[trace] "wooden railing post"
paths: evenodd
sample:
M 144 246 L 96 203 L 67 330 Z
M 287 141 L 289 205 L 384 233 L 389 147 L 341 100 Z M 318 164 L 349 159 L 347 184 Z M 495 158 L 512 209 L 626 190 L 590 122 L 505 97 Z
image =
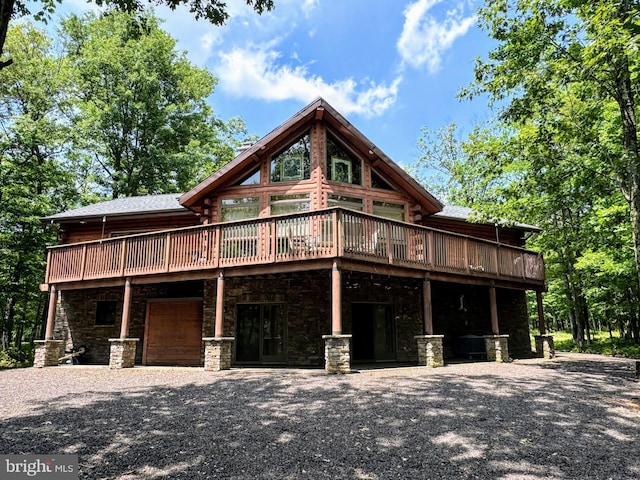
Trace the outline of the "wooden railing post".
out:
M 81 266 L 80 275 L 80 280 L 84 280 L 85 271 L 86 271 L 87 250 L 87 246 L 85 243 L 82 248 Z
M 388 262 L 389 264 L 393 264 L 393 244 L 391 236 L 392 236 L 391 224 L 387 222 L 386 227 L 386 243 Z
M 51 271 L 52 257 L 52 251 L 48 249 L 47 254 L 47 259 L 45 275 L 45 283 L 49 284 L 50 280 Z
M 214 263 L 214 268 L 218 268 L 220 264 L 220 258 L 221 236 L 221 228 L 218 226 L 216 226 L 212 233 L 213 233 L 213 252 L 215 260 Z
M 469 275 L 470 270 L 470 266 L 469 247 L 469 243 L 468 238 L 464 238 L 464 256 L 465 266 L 465 270 Z
M 165 267 L 165 271 L 168 272 L 170 268 L 171 248 L 171 241 L 172 237 L 170 232 L 167 232 L 165 239 Z
M 342 256 L 344 253 L 344 233 L 343 216 L 341 210 L 336 210 L 332 213 L 334 214 L 333 223 L 334 221 L 334 226 L 333 230 L 335 238 L 334 247 L 334 256 Z
M 127 246 L 127 240 L 126 238 L 122 240 L 122 247 L 120 263 L 120 276 L 124 276 L 126 266 Z

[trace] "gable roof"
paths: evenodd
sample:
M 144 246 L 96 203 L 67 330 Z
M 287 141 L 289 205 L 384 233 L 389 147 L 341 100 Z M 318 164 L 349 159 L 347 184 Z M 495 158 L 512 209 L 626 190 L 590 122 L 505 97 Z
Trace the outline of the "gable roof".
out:
M 208 193 L 224 183 L 229 176 L 234 176 L 243 172 L 252 164 L 262 160 L 261 153 L 272 142 L 288 131 L 295 130 L 315 120 L 322 120 L 354 147 L 379 170 L 385 173 L 398 183 L 401 188 L 419 202 L 427 214 L 432 214 L 442 210 L 443 204 L 438 200 L 379 149 L 327 102 L 323 98 L 319 97 L 258 141 L 238 154 L 235 159 L 217 171 L 191 190 L 180 197 L 180 203 L 189 208 L 194 208 Z
M 192 213 L 178 202 L 181 193 L 173 193 L 171 194 L 164 194 L 128 197 L 122 197 L 89 205 L 84 207 L 67 211 L 50 216 L 42 218 L 43 221 L 51 221 L 55 222 L 70 221 L 79 221 L 85 219 L 107 216 L 109 217 L 120 216 L 130 216 L 151 214 L 174 213 Z

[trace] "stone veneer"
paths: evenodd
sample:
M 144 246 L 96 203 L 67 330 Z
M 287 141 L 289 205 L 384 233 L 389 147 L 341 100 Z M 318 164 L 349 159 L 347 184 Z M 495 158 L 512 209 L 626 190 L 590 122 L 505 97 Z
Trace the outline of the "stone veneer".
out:
M 227 370 L 231 368 L 233 351 L 233 341 L 236 340 L 232 337 L 203 337 L 204 349 L 204 370 L 209 371 L 216 371 Z
M 483 336 L 492 334 L 488 286 L 479 286 L 448 283 L 432 281 L 433 329 L 434 333 L 444 335 L 443 346 L 445 359 L 455 357 L 455 339 L 460 336 L 469 335 Z M 515 358 L 532 358 L 532 353 L 526 295 L 524 291 L 496 288 L 499 328 L 500 334 L 507 334 L 509 338 L 508 345 L 510 355 Z
M 536 335 L 534 336 L 536 348 L 536 353 L 537 357 L 548 359 L 555 357 L 555 352 L 554 341 L 553 336 L 549 335 Z
M 508 362 L 511 360 L 509 356 L 508 343 L 509 335 L 484 335 L 488 362 L 489 361 L 500 362 Z
M 63 350 L 64 340 L 37 340 L 35 342 L 36 346 L 33 366 L 39 368 L 51 366 L 57 366 Z
M 415 336 L 417 344 L 418 356 L 418 365 L 432 368 L 444 366 L 443 345 L 443 335 L 423 335 L 421 336 Z
M 325 335 L 322 337 L 325 341 L 325 372 L 333 374 L 345 374 L 351 372 L 351 364 L 350 343 L 352 335 Z
M 108 287 L 99 289 L 63 290 L 59 292 L 54 335 L 55 339 L 66 339 L 66 348 L 70 349 L 85 346 L 88 352 L 82 357 L 87 363 L 110 364 L 110 338 L 119 338 L 124 294 L 124 287 Z M 133 285 L 132 292 L 129 333 L 129 337 L 144 338 L 146 307 L 148 299 L 203 297 L 203 282 L 182 282 L 171 284 Z M 96 305 L 98 301 L 115 301 L 117 305 L 114 325 L 95 326 Z M 142 364 L 142 343 L 135 351 L 135 363 Z
M 131 368 L 135 365 L 136 351 L 136 343 L 140 340 L 137 338 L 114 338 L 109 339 L 110 345 L 110 352 L 109 367 L 112 369 Z

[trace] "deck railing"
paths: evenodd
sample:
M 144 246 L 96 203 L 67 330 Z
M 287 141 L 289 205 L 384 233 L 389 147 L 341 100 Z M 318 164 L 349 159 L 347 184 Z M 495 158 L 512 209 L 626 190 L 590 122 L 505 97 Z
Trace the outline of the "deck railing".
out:
M 544 262 L 539 254 L 524 249 L 457 234 L 391 220 L 340 208 L 200 226 L 51 247 L 48 251 L 46 283 L 55 283 L 245 266 L 336 257 L 343 257 L 375 263 L 390 264 L 429 271 L 472 276 L 509 279 L 538 283 L 544 282 Z

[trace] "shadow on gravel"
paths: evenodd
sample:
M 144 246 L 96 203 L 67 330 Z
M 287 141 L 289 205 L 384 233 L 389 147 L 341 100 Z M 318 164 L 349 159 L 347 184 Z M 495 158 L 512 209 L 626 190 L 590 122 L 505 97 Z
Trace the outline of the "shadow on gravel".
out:
M 495 373 L 459 376 L 454 367 L 441 369 L 439 373 L 398 373 L 380 375 L 364 372 L 356 375 L 334 376 L 288 372 L 238 372 L 217 376 L 212 373 L 210 383 L 172 388 L 154 387 L 112 392 L 91 392 L 91 399 L 74 406 L 66 396 L 41 406 L 36 414 L 3 420 L 0 453 L 78 453 L 81 479 L 249 479 L 579 479 L 636 478 L 640 476 L 640 408 L 637 382 L 612 375 L 601 367 L 551 364 L 511 365 Z M 518 369 L 518 376 L 507 373 Z

